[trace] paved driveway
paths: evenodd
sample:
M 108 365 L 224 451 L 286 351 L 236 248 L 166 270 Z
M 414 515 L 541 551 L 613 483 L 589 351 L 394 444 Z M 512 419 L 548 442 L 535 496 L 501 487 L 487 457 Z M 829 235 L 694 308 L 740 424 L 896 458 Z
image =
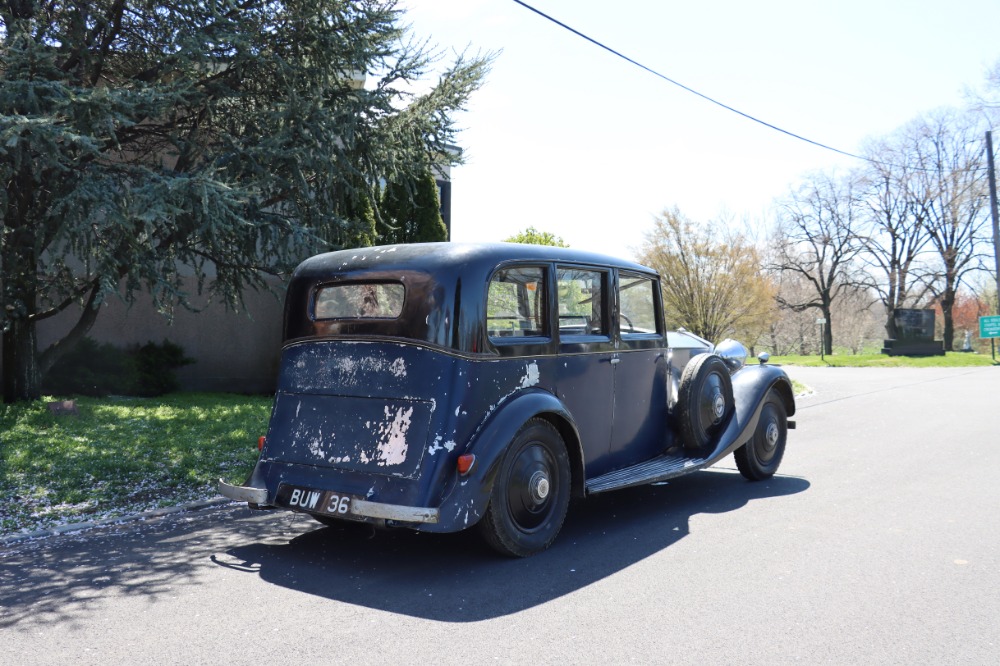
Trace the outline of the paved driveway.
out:
M 22 544 L 0 551 L 0 661 L 13 664 L 254 664 L 685 663 L 1000 664 L 1000 483 L 1000 369 L 788 369 L 816 391 L 801 401 L 781 475 L 766 483 L 745 483 L 730 463 L 663 485 L 609 493 L 575 505 L 555 547 L 529 560 L 498 560 L 471 535 L 368 534 L 321 527 L 306 518 L 285 513 L 253 514 L 237 506 Z

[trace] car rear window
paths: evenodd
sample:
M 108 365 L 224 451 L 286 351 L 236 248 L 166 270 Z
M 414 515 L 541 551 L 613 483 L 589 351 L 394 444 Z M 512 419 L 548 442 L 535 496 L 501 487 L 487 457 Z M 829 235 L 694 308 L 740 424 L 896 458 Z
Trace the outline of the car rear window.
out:
M 399 317 L 402 310 L 405 293 L 404 285 L 397 283 L 347 283 L 323 286 L 316 290 L 314 309 L 315 319 L 345 319 L 374 318 L 393 319 Z

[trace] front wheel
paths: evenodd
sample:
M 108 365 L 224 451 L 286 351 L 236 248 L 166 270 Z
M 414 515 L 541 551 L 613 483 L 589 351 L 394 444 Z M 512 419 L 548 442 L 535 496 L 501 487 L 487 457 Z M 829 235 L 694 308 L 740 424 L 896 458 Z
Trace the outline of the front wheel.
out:
M 755 481 L 768 479 L 776 473 L 784 453 L 787 436 L 787 415 L 783 400 L 772 389 L 766 397 L 757 426 L 752 438 L 733 453 L 740 473 L 749 480 Z
M 527 422 L 516 435 L 506 451 L 493 485 L 487 510 L 478 527 L 486 541 L 493 549 L 507 556 L 524 557 L 542 551 L 552 544 L 561 528 L 567 512 L 570 496 L 571 475 L 568 456 L 562 439 L 557 430 L 545 420 L 536 418 Z

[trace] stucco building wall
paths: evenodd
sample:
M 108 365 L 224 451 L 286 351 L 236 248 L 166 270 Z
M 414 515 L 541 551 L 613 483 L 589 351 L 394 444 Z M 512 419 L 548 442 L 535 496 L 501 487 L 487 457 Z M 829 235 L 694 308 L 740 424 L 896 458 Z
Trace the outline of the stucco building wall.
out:
M 210 303 L 205 299 L 195 300 L 203 310 L 195 313 L 182 308 L 175 309 L 172 322 L 155 310 L 149 295 L 139 294 L 131 307 L 113 295 L 102 305 L 101 312 L 88 335 L 96 341 L 122 347 L 150 342 L 161 343 L 165 338 L 181 346 L 194 363 L 176 371 L 183 390 L 249 393 L 272 393 L 275 388 L 280 353 L 284 290 L 282 284 L 275 282 L 275 293 L 248 291 L 244 293 L 246 309 L 240 312 L 227 311 L 220 303 Z M 79 316 L 79 308 L 71 308 L 57 316 L 38 323 L 38 350 L 42 350 L 70 330 Z M 190 294 L 196 291 L 193 277 L 186 286 Z

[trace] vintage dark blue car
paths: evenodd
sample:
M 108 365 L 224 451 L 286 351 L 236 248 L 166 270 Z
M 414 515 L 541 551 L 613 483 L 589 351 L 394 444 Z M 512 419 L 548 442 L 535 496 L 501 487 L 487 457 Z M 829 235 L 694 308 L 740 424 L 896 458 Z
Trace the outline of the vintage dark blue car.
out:
M 790 380 L 778 366 L 744 364 L 748 353 L 741 344 L 728 340 L 716 346 L 685 331 L 666 332 L 661 304 L 660 279 L 655 271 L 633 262 L 568 249 L 529 245 L 438 243 L 376 247 L 323 254 L 302 262 L 289 283 L 285 306 L 283 351 L 276 397 L 257 465 L 243 487 L 219 483 L 220 494 L 260 509 L 278 508 L 309 513 L 324 523 L 347 520 L 433 532 L 451 532 L 477 526 L 491 546 L 506 555 L 527 556 L 549 547 L 561 528 L 571 498 L 669 479 L 705 468 L 733 452 L 741 474 L 752 481 L 771 477 L 780 465 L 795 406 Z

